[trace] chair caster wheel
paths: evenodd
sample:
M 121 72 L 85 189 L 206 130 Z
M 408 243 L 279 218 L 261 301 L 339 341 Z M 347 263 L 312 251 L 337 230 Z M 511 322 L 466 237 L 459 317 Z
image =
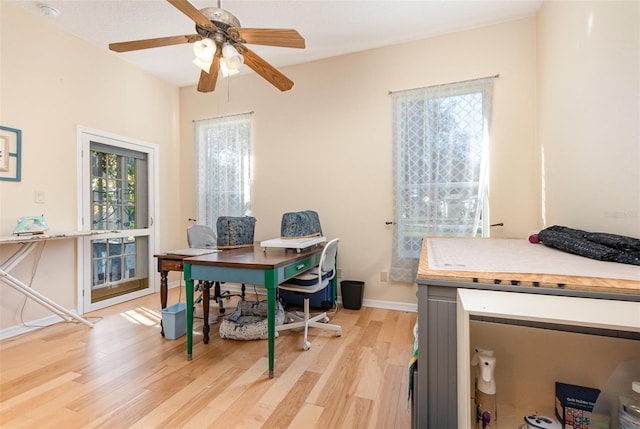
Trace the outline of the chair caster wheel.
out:
M 323 323 L 329 323 L 330 320 L 328 316 L 325 316 L 323 319 Z
M 341 330 L 337 330 L 335 331 L 336 337 L 340 337 L 342 334 Z
M 304 343 L 303 341 L 303 349 L 306 351 L 310 349 L 311 347 L 311 343 L 309 341 L 305 341 Z
M 224 308 L 220 308 L 219 310 L 219 314 L 223 315 L 224 314 L 225 314 L 226 309 Z

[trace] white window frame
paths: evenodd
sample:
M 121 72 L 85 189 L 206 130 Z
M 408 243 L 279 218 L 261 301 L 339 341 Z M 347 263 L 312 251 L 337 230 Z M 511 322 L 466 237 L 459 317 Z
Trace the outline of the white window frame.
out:
M 252 169 L 251 160 L 252 112 L 194 121 L 195 151 L 196 215 L 197 223 L 207 225 L 215 229 L 218 216 L 251 216 L 251 191 Z M 224 162 L 230 159 L 236 163 L 231 168 L 225 169 Z M 225 151 L 229 156 L 222 156 Z
M 488 192 L 489 184 L 488 151 L 494 80 L 497 76 L 477 79 L 393 93 L 394 226 L 390 278 L 396 281 L 414 282 L 416 277 L 422 237 L 426 235 L 457 236 L 476 236 L 480 227 L 482 236 L 489 236 L 489 215 Z M 445 101 L 451 97 L 462 97 L 476 94 L 482 94 L 482 124 L 475 120 L 471 123 L 480 125 L 479 129 L 460 126 L 456 111 L 461 106 Z M 409 124 L 402 108 L 406 104 L 425 116 L 413 115 Z M 442 157 L 442 148 L 456 156 L 452 158 Z M 416 172 L 407 175 L 406 165 L 415 166 Z M 450 223 L 455 217 L 450 213 L 459 213 L 460 223 Z M 472 164 L 470 171 L 466 163 L 474 159 L 479 159 L 479 164 Z M 421 158 L 437 149 L 436 156 L 429 158 Z M 474 218 L 473 231 L 469 230 L 469 217 Z M 456 173 L 444 180 L 448 171 Z M 420 175 L 426 172 L 435 177 Z

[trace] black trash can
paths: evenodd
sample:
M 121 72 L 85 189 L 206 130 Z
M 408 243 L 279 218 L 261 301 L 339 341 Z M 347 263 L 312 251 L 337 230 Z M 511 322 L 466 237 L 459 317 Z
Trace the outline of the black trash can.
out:
M 341 283 L 341 291 L 343 307 L 347 309 L 359 310 L 361 308 L 364 292 L 364 287 L 365 283 L 362 281 L 343 280 Z

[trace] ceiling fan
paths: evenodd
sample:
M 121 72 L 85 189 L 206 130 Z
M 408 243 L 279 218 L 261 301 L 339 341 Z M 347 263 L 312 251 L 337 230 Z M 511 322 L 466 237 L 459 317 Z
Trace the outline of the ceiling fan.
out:
M 196 58 L 193 62 L 202 69 L 197 89 L 201 92 L 214 92 L 219 70 L 222 70 L 223 75 L 233 74 L 244 63 L 281 91 L 290 90 L 295 83 L 244 45 L 251 44 L 296 48 L 305 48 L 305 39 L 295 29 L 242 28 L 238 19 L 226 10 L 220 8 L 220 0 L 218 0 L 218 7 L 210 7 L 199 10 L 186 0 L 166 0 L 194 21 L 197 34 L 173 36 L 109 44 L 109 48 L 117 53 L 193 42 Z

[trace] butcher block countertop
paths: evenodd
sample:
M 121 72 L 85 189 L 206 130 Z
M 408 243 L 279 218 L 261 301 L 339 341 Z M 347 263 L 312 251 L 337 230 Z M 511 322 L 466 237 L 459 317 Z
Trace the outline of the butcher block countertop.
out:
M 467 238 L 424 237 L 417 277 L 418 283 L 423 283 L 427 280 L 434 280 L 516 286 L 524 286 L 577 291 L 634 295 L 640 300 L 640 266 L 594 260 L 548 247 L 541 243 L 532 244 L 526 239 Z

